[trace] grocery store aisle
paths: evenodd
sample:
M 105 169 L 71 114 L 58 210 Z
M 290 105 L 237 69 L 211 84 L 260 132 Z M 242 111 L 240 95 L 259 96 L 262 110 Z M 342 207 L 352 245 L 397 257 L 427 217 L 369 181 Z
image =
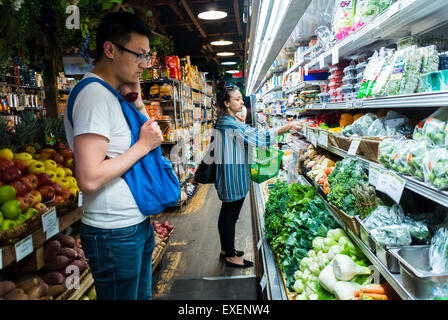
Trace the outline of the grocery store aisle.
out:
M 224 263 L 219 260 L 220 246 L 217 224 L 221 203 L 213 186 L 202 185 L 188 206 L 181 212 L 166 213 L 156 217 L 160 222 L 167 220 L 175 227 L 174 232 L 170 238 L 168 247 L 160 267 L 153 273 L 153 299 L 189 299 L 193 300 L 210 299 L 257 299 L 257 287 L 255 275 L 255 268 L 242 269 L 226 267 Z M 236 249 L 245 251 L 245 258 L 254 261 L 254 254 L 250 199 L 248 194 L 242 208 L 236 231 Z

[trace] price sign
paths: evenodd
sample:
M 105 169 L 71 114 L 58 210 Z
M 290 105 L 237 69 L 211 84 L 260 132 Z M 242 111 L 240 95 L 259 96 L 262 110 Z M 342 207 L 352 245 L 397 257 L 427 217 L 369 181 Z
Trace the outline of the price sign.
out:
M 380 169 L 374 166 L 370 165 L 369 168 L 369 182 L 372 186 L 376 187 L 378 183 L 378 179 L 380 174 Z
M 325 147 L 328 147 L 328 133 L 326 132 L 321 132 L 319 133 L 318 144 L 323 146 Z
M 311 133 L 310 141 L 316 148 L 317 146 L 317 134 L 313 133 Z
M 15 244 L 16 262 L 18 262 L 33 252 L 34 248 L 33 247 L 32 236 L 31 234 Z
M 78 207 L 82 207 L 83 203 L 83 193 L 80 191 L 78 194 Z
M 387 190 L 389 183 L 389 176 L 388 172 L 381 170 L 379 170 L 379 176 L 378 176 L 376 188 L 377 190 L 387 194 Z
M 3 267 L 2 258 L 2 250 L 0 247 L 0 271 Z
M 320 69 L 324 69 L 325 65 L 324 56 L 324 54 L 321 54 L 319 57 L 319 65 Z
M 397 203 L 399 203 L 406 183 L 407 182 L 394 173 L 390 173 L 389 181 L 388 192 L 387 194 Z
M 59 223 L 56 212 L 56 208 L 55 210 L 54 206 L 51 210 L 46 213 L 42 215 L 42 221 L 43 229 L 46 233 L 46 238 L 47 240 L 59 232 Z
M 353 108 L 354 104 L 353 101 L 346 101 L 346 109 L 350 109 Z
M 356 153 L 359 147 L 361 140 L 360 138 L 353 138 L 353 139 L 351 143 L 350 147 L 347 153 L 349 155 L 356 155 Z
M 338 64 L 339 62 L 339 46 L 337 45 L 335 45 L 332 50 L 332 65 Z

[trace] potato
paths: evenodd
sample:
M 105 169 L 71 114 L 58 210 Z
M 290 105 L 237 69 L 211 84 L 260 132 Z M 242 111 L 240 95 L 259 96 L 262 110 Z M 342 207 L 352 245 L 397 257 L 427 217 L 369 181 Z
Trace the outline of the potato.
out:
M 47 295 L 52 297 L 55 298 L 64 292 L 67 288 L 65 284 L 65 283 L 62 284 L 50 285 L 47 292 Z
M 42 276 L 43 281 L 49 285 L 53 285 L 60 284 L 64 282 L 64 276 L 59 272 L 53 271 L 47 273 Z
M 49 240 L 44 246 L 44 260 L 46 261 L 50 260 L 56 256 L 61 248 L 61 242 L 58 240 Z
M 77 259 L 78 257 L 78 253 L 75 247 L 75 249 L 74 249 L 66 247 L 65 248 L 61 248 L 61 249 L 58 254 L 60 256 L 64 256 L 70 259 L 70 260 Z
M 0 297 L 2 297 L 9 293 L 10 292 L 14 289 L 16 288 L 16 284 L 14 282 L 10 281 L 0 281 Z
M 28 300 L 28 296 L 23 289 L 19 288 L 15 288 L 6 295 L 4 296 L 5 300 Z
M 70 236 L 60 233 L 56 235 L 55 238 L 60 241 L 62 247 L 75 248 L 76 244 L 76 242 L 74 238 Z
M 42 297 L 38 299 L 40 300 L 53 300 L 53 297 L 51 296 L 42 296 Z
M 24 280 L 21 281 L 16 284 L 17 287 L 22 289 L 26 292 L 30 289 L 39 285 L 39 281 L 37 276 L 35 276 L 28 279 Z
M 56 256 L 51 260 L 47 261 L 44 267 L 44 270 L 49 271 L 53 271 L 58 270 L 64 268 L 70 263 L 70 259 L 65 256 Z
M 39 299 L 42 295 L 43 290 L 42 287 L 43 286 L 38 285 L 34 287 L 33 287 L 27 291 L 27 293 L 29 297 L 30 300 L 35 300 Z

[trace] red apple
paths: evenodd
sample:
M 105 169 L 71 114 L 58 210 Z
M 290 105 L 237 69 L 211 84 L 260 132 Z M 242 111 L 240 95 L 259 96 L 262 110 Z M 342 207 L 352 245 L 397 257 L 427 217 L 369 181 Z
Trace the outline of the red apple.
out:
M 42 202 L 42 196 L 38 190 L 32 190 L 30 193 L 33 195 L 35 204 Z
M 59 204 L 64 202 L 64 198 L 60 195 L 56 195 L 54 201 L 55 204 Z
M 22 174 L 27 172 L 28 171 L 28 167 L 26 163 L 27 162 L 25 162 L 21 160 L 15 160 L 14 162 L 14 166 L 18 168 L 22 173 Z
M 71 159 L 73 158 L 73 154 L 72 150 L 68 147 L 65 148 L 59 151 L 59 154 L 62 155 L 65 160 Z
M 60 141 L 58 141 L 52 146 L 57 150 L 58 150 L 66 148 L 65 144 Z
M 20 181 L 25 184 L 27 191 L 26 191 L 27 193 L 31 191 L 32 189 L 32 184 L 31 180 L 30 180 L 26 177 L 22 177 L 21 176 Z
M 52 182 L 51 177 L 46 173 L 41 173 L 37 175 L 38 181 L 38 186 L 47 185 L 51 184 Z
M 19 180 L 18 180 L 11 182 L 10 185 L 13 186 L 16 191 L 16 196 L 20 197 L 24 196 L 27 192 L 27 188 L 25 184 Z
M 38 203 L 33 207 L 37 210 L 38 210 L 39 213 L 42 213 L 46 211 L 47 209 L 46 205 L 42 203 Z
M 57 153 L 53 153 L 55 154 L 52 154 L 51 159 L 55 161 L 56 163 L 63 164 L 64 162 L 64 157 L 61 155 Z
M 43 201 L 52 201 L 55 195 L 55 191 L 53 187 L 49 185 L 44 185 L 39 188 L 39 192 L 41 193 Z
M 33 206 L 39 202 L 35 201 L 37 200 L 35 196 L 31 192 L 24 194 L 24 198 L 29 200 L 31 202 L 30 207 L 35 207 Z
M 14 166 L 8 168 L 6 168 L 2 175 L 1 180 L 7 183 L 10 182 L 17 180 L 19 180 L 21 176 L 21 172 L 19 169 Z
M 31 206 L 32 202 L 29 198 L 26 198 L 22 196 L 18 196 L 20 197 L 15 197 L 17 198 L 15 199 L 19 201 L 21 205 L 22 213 L 23 213 Z
M 55 195 L 62 195 L 62 192 L 63 190 L 60 184 L 56 182 L 53 182 L 49 185 L 53 187 L 55 191 Z
M 38 185 L 38 179 L 36 175 L 28 173 L 24 177 L 30 180 L 31 184 L 32 184 L 32 188 L 30 189 L 34 190 L 37 189 Z
M 14 166 L 14 162 L 11 160 L 6 159 L 2 158 L 0 158 L 0 171 L 3 171 L 8 168 Z
M 69 200 L 71 198 L 72 194 L 69 189 L 65 189 L 67 190 L 62 190 L 62 196 L 64 200 Z

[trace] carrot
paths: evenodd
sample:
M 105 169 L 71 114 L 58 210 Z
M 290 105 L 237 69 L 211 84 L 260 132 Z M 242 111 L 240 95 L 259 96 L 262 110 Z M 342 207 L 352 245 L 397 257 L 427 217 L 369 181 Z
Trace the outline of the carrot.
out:
M 367 293 L 363 292 L 365 293 L 361 293 L 360 296 L 361 298 L 365 297 L 369 297 L 374 299 L 375 300 L 391 300 L 389 295 L 383 294 Z
M 324 174 L 330 175 L 332 172 L 334 168 L 332 167 L 327 167 L 328 168 L 325 168 L 324 172 L 326 173 Z
M 379 284 L 377 285 L 364 286 L 361 290 L 365 293 L 385 294 L 391 294 L 395 292 L 389 284 Z
M 324 187 L 323 189 L 325 194 L 328 194 L 330 190 L 330 188 L 328 187 Z
M 327 186 L 329 189 L 329 184 L 328 180 L 326 180 L 323 185 L 325 189 Z
M 323 178 L 322 177 L 319 181 L 319 184 L 323 185 L 325 183 L 325 179 Z

